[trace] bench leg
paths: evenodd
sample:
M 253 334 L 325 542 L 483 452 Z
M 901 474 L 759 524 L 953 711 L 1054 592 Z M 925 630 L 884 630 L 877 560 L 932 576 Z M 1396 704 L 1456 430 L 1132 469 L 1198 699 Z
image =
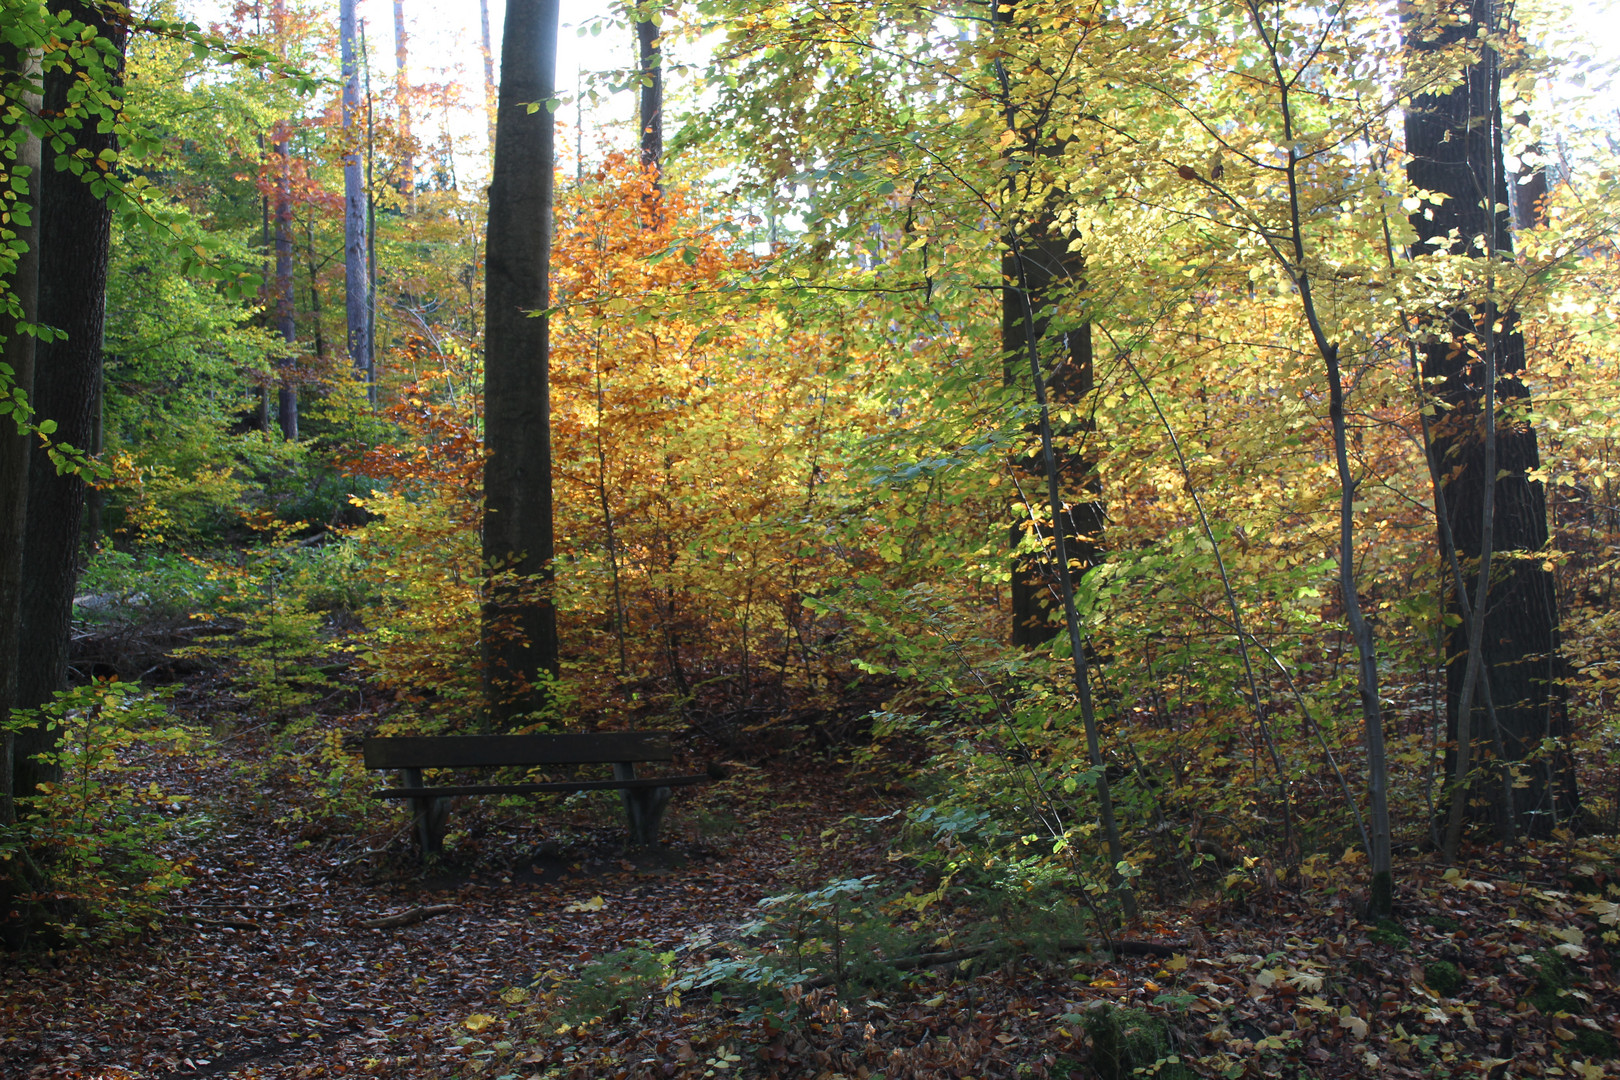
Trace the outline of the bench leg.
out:
M 656 846 L 659 829 L 664 811 L 671 797 L 671 789 L 667 787 L 650 788 L 622 789 L 621 793 L 626 811 L 631 846 L 648 847 Z M 617 762 L 613 766 L 615 780 L 627 780 L 636 778 L 634 763 Z
M 449 807 L 449 800 L 442 798 L 414 798 L 410 800 L 413 810 L 413 822 L 423 860 L 441 853 L 444 829 Z M 424 786 L 422 770 L 418 768 L 400 769 L 402 786 L 418 788 Z

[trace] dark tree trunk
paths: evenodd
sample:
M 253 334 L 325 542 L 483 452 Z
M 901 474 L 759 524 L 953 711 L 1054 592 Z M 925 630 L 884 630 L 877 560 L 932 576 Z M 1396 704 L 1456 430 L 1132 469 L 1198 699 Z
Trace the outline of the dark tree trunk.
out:
M 55 440 L 83 450 L 93 445 L 102 363 L 101 348 L 110 241 L 111 206 L 93 192 L 87 178 L 45 168 L 40 174 L 39 321 L 67 335 L 37 347 L 34 401 L 37 418 L 56 421 Z M 24 544 L 16 706 L 37 708 L 66 686 L 70 624 L 87 483 L 75 471 L 59 472 L 51 458 L 36 445 L 30 453 Z M 18 732 L 14 749 L 14 793 L 24 795 L 55 776 L 55 770 L 31 757 L 52 747 L 54 734 L 38 727 Z M 118 47 L 114 81 L 120 76 L 126 28 L 97 5 L 69 4 L 67 10 Z M 80 72 L 55 70 L 45 75 L 43 108 L 58 115 L 70 109 L 70 91 L 80 82 Z M 74 134 L 74 146 L 93 155 L 117 148 L 117 137 L 90 118 Z
M 1076 404 L 1093 389 L 1092 339 L 1089 325 L 1083 324 L 1059 334 L 1048 333 L 1049 317 L 1037 314 L 1032 328 L 1017 285 L 1020 267 L 1010 252 L 1003 257 L 1003 277 L 1010 285 L 1003 292 L 1001 341 L 1009 385 L 1029 382 L 1020 362 L 1028 355 L 1029 337 L 1033 336 L 1048 375 L 1045 386 L 1054 409 Z M 1098 561 L 1105 516 L 1095 469 L 1081 451 L 1086 425 L 1072 422 L 1056 430 L 1058 463 L 1066 507 L 1062 522 L 1068 556 L 1081 573 Z M 1068 251 L 1068 238 L 1056 228 L 1049 213 L 1042 213 L 1035 222 L 1019 226 L 1016 239 L 1031 309 L 1047 313 L 1059 296 L 1077 287 L 1082 266 L 1079 257 Z M 1021 646 L 1042 646 L 1061 630 L 1063 617 L 1050 550 L 1015 558 L 1012 576 L 1013 644 Z M 1052 525 L 1041 512 L 1041 463 L 1034 449 L 1013 463 L 1029 503 L 1017 502 L 1009 540 L 1016 546 L 1028 532 L 1032 518 L 1040 523 L 1044 539 L 1049 539 Z
M 284 121 L 274 145 L 277 161 L 277 180 L 274 215 L 275 273 L 275 328 L 290 347 L 296 339 L 295 304 L 294 292 L 290 146 Z M 278 393 L 278 423 L 284 439 L 295 442 L 298 438 L 298 406 L 295 357 L 290 353 L 278 363 L 280 374 Z
M 18 698 L 18 653 L 23 582 L 23 552 L 29 458 L 32 439 L 8 417 L 0 418 L 0 721 L 7 719 Z M 26 225 L 14 214 L 10 226 L 15 242 L 21 245 L 13 269 L 4 282 L 14 314 L 0 308 L 0 336 L 3 340 L 3 362 L 12 369 L 12 389 L 29 399 L 33 398 L 36 346 L 34 335 L 18 332 L 17 322 L 38 322 L 38 258 L 39 210 L 37 197 L 27 200 L 33 210 Z M 5 92 L 31 111 L 40 108 L 39 92 L 25 87 L 39 76 L 38 52 L 13 52 L 9 46 L 0 46 L 0 74 Z M 28 169 L 32 190 L 39 191 L 41 142 L 20 127 L 5 134 L 17 142 L 9 169 Z M 0 826 L 13 821 L 13 735 L 8 731 L 0 733 Z
M 1028 385 L 1028 341 L 1033 336 L 1043 371 L 1048 372 L 1045 388 L 1054 411 L 1077 405 L 1093 388 L 1092 335 L 1088 323 L 1055 333 L 1050 330 L 1054 305 L 1080 288 L 1083 279 L 1084 257 L 1070 248 L 1073 237 L 1059 226 L 1057 195 L 1041 174 L 1056 167 L 1064 146 L 1054 138 L 1047 142 L 1037 125 L 1007 152 L 1006 203 L 1017 216 L 1005 221 L 1001 339 L 1007 385 Z M 1012 463 L 1024 497 L 1014 504 L 1009 541 L 1016 547 L 1035 526 L 1045 550 L 1015 557 L 1012 569 L 1012 642 L 1020 646 L 1042 646 L 1063 628 L 1063 615 L 1050 548 L 1052 522 L 1041 510 L 1042 467 L 1032 423 L 1027 425 L 1032 449 Z M 1064 504 L 1062 528 L 1070 561 L 1080 574 L 1099 560 L 1104 522 L 1100 485 L 1093 464 L 1084 455 L 1085 422 L 1068 422 L 1054 432 Z M 1020 289 L 1028 289 L 1028 305 Z
M 1484 605 L 1481 655 L 1489 690 L 1472 697 L 1473 760 L 1487 763 L 1473 797 L 1499 832 L 1545 835 L 1577 811 L 1575 778 L 1567 750 L 1543 750 L 1545 740 L 1567 735 L 1562 696 L 1554 577 L 1541 555 L 1549 541 L 1543 484 L 1530 476 L 1539 464 L 1536 434 L 1528 418 L 1531 397 L 1524 383 L 1525 346 L 1516 315 L 1487 302 L 1433 313 L 1421 348 L 1424 371 L 1439 404 L 1430 449 L 1436 461 L 1452 537 L 1465 568 L 1477 572 L 1488 530 L 1492 557 L 1488 594 L 1471 599 Z M 1413 187 L 1443 195 L 1411 215 L 1420 255 L 1441 251 L 1482 258 L 1511 258 L 1510 200 L 1503 160 L 1499 57 L 1488 45 L 1467 68 L 1462 83 L 1445 93 L 1415 95 L 1405 121 Z M 1494 0 L 1456 0 L 1440 12 L 1449 22 L 1426 40 L 1409 22 L 1409 48 L 1419 59 L 1473 38 L 1480 28 L 1499 25 Z M 1448 729 L 1455 744 L 1469 652 L 1469 629 L 1455 595 L 1449 610 L 1461 620 L 1449 633 L 1447 664 Z M 1485 521 L 1486 395 L 1494 379 L 1495 509 Z M 1498 752 L 1525 783 L 1510 798 L 1501 779 Z
M 640 159 L 642 165 L 660 173 L 663 159 L 663 94 L 661 52 L 659 41 L 659 28 L 652 19 L 656 9 L 650 1 L 637 10 L 636 30 L 640 79 L 639 113 Z
M 549 107 L 530 112 L 529 103 L 546 102 L 554 95 L 558 11 L 557 0 L 509 0 L 503 35 L 496 150 L 490 189 L 486 253 L 485 389 L 486 433 L 484 557 L 490 572 L 484 603 L 481 638 L 486 706 L 493 722 L 502 724 L 546 705 L 545 676 L 556 674 L 558 643 L 550 590 L 553 549 L 549 384 L 549 318 L 542 313 L 549 305 L 549 274 L 553 204 L 555 125 Z
M 289 347 L 296 339 L 293 257 L 291 171 L 289 123 L 284 120 L 277 122 L 273 139 L 277 171 L 273 218 L 275 258 L 274 304 L 276 328 Z M 279 364 L 278 423 L 284 438 L 290 442 L 298 439 L 298 411 L 296 361 L 289 348 L 288 354 Z M 285 60 L 286 22 L 285 0 L 275 0 L 271 14 L 273 31 L 281 58 Z

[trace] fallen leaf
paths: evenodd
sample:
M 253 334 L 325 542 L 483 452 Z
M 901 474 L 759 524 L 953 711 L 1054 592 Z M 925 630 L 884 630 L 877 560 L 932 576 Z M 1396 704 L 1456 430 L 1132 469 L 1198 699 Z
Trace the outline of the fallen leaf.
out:
M 602 910 L 605 906 L 605 902 L 602 896 L 598 895 L 587 900 L 571 903 L 565 906 L 563 910 L 569 913 L 593 912 Z

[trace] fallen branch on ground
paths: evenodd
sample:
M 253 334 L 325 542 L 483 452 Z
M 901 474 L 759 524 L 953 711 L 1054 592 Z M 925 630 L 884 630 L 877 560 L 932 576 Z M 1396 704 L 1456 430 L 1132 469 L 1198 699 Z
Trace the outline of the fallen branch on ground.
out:
M 1191 946 L 1130 939 L 1115 939 L 1111 942 L 1083 940 L 1059 943 L 1055 948 L 1061 953 L 1069 953 L 1089 951 L 1133 955 L 1172 957 L 1179 951 L 1186 951 Z M 987 943 L 952 950 L 899 957 L 886 962 L 886 966 L 901 971 L 934 968 L 973 959 L 992 951 L 998 943 Z M 823 974 L 802 984 L 806 988 L 812 989 L 831 985 L 839 980 Z
M 360 926 L 374 929 L 395 928 L 414 924 L 423 920 L 455 910 L 456 904 L 444 904 L 409 909 L 395 914 L 361 921 Z

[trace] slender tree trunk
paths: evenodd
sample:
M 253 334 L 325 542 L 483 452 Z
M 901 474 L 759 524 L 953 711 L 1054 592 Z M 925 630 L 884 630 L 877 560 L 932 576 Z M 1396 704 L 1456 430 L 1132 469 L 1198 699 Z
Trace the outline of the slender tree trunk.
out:
M 360 70 L 356 47 L 356 0 L 340 0 L 340 40 L 343 77 L 341 120 L 344 142 L 345 305 L 347 350 L 357 378 L 369 384 L 372 370 L 368 301 L 369 296 L 367 194 L 359 146 L 358 115 L 360 103 Z M 397 32 L 403 32 L 400 4 L 395 2 Z
M 415 207 L 416 176 L 408 68 L 408 49 L 403 0 L 393 0 L 396 72 L 396 94 L 403 150 L 401 168 L 400 190 L 405 195 L 407 213 L 414 213 Z
M 274 292 L 272 218 L 271 201 L 268 194 L 260 194 L 261 222 L 260 245 L 262 258 L 263 282 L 260 287 L 261 310 L 255 318 L 262 325 L 267 325 L 269 314 L 274 308 Z M 269 387 L 266 382 L 259 382 L 256 387 L 256 402 L 254 418 L 254 429 L 267 435 L 270 430 Z M 265 149 L 263 132 L 256 136 L 257 147 L 262 161 Z
M 275 261 L 274 301 L 276 329 L 289 347 L 296 339 L 293 257 L 291 171 L 289 122 L 280 119 L 275 126 L 272 139 L 276 162 L 276 188 L 273 213 Z M 278 362 L 280 373 L 278 393 L 278 424 L 285 440 L 296 441 L 298 437 L 298 404 L 296 384 L 296 361 L 289 348 L 288 355 Z M 285 0 L 275 0 L 271 10 L 272 28 L 278 53 L 285 59 L 286 22 Z
M 553 549 L 549 382 L 549 317 L 549 283 L 556 126 L 549 106 L 530 111 L 530 103 L 548 103 L 555 93 L 558 0 L 509 0 L 503 36 L 496 153 L 490 190 L 486 241 L 485 390 L 486 432 L 484 558 L 490 573 L 484 601 L 481 643 L 486 707 L 497 724 L 543 707 L 548 701 L 544 677 L 556 674 L 558 642 L 550 590 Z
M 1311 339 L 1324 363 L 1339 496 L 1338 580 L 1347 623 L 1357 652 L 1358 691 L 1367 755 L 1369 806 L 1367 837 L 1371 876 L 1369 910 L 1375 916 L 1387 916 L 1392 910 L 1394 887 L 1388 795 L 1388 774 L 1378 675 L 1379 670 L 1375 631 L 1360 607 L 1355 540 L 1356 479 L 1350 464 L 1347 409 L 1338 343 L 1332 340 L 1315 304 L 1310 254 L 1303 222 L 1301 170 L 1293 105 L 1297 77 L 1285 76 L 1280 26 L 1267 26 L 1259 0 L 1247 0 L 1246 6 L 1252 27 L 1263 45 L 1274 82 L 1286 163 L 1282 174 L 1287 205 L 1286 247 L 1273 248 L 1295 287 Z
M 654 170 L 655 182 L 661 185 L 661 171 L 663 156 L 663 96 L 662 63 L 658 21 L 659 15 L 656 0 L 646 0 L 636 11 L 636 32 L 640 81 L 639 116 L 640 161 L 643 166 Z
M 8 718 L 18 699 L 18 656 L 23 585 L 23 551 L 31 438 L 20 426 L 22 415 L 0 418 L 0 538 L 0 723 Z M 41 142 L 23 126 L 3 134 L 16 139 L 14 157 L 5 168 L 13 174 L 26 170 L 33 197 L 27 200 L 30 210 L 26 224 L 14 212 L 10 224 L 14 244 L 20 245 L 14 268 L 3 284 L 15 315 L 0 307 L 0 335 L 4 350 L 0 357 L 11 370 L 12 391 L 20 399 L 33 399 L 36 341 L 32 334 L 20 332 L 16 324 L 38 322 L 39 187 L 41 179 Z M 0 46 L 0 80 L 27 111 L 38 112 L 41 95 L 29 85 L 39 78 L 40 59 L 37 50 L 19 54 Z M 8 730 L 0 733 L 0 826 L 14 821 L 13 782 L 13 734 Z
M 275 325 L 284 342 L 290 346 L 296 341 L 296 332 L 293 257 L 291 175 L 289 136 L 286 122 L 280 122 L 274 142 L 277 176 L 274 216 L 275 276 Z M 288 355 L 277 362 L 280 373 L 278 392 L 278 423 L 284 439 L 295 442 L 298 438 L 298 403 L 296 377 L 296 359 L 288 349 Z
M 1579 809 L 1573 765 L 1560 741 L 1568 734 L 1561 691 L 1555 580 L 1542 555 L 1549 542 L 1544 487 L 1531 476 L 1540 465 L 1536 434 L 1529 420 L 1530 396 L 1524 381 L 1525 346 L 1516 315 L 1488 300 L 1433 313 L 1420 345 L 1424 373 L 1440 406 L 1429 448 L 1442 479 L 1450 530 L 1459 557 L 1482 579 L 1468 620 L 1455 596 L 1449 609 L 1459 620 L 1449 634 L 1447 664 L 1448 730 L 1453 742 L 1448 770 L 1502 837 L 1521 832 L 1544 836 Z M 1405 117 L 1412 186 L 1441 196 L 1412 214 L 1417 256 L 1442 251 L 1489 261 L 1511 258 L 1510 200 L 1503 158 L 1499 55 L 1490 44 L 1481 44 L 1458 85 L 1442 93 L 1416 95 Z M 1418 62 L 1433 63 L 1436 55 L 1501 24 L 1495 0 L 1455 0 L 1441 7 L 1444 23 L 1429 37 L 1409 22 L 1408 47 Z M 1484 667 L 1488 695 L 1470 693 L 1470 663 Z M 1470 762 L 1497 760 L 1478 783 L 1466 779 Z M 1504 767 L 1517 775 L 1517 789 L 1493 773 Z M 1494 703 L 1494 731 L 1484 702 Z M 1458 791 L 1457 816 L 1466 808 Z
M 36 416 L 57 422 L 54 440 L 82 449 L 92 445 L 102 364 L 102 336 L 110 245 L 111 206 L 92 192 L 88 179 L 49 169 L 38 174 L 40 195 L 38 285 L 39 321 L 67 335 L 37 347 L 34 392 Z M 76 471 L 59 472 L 53 460 L 36 445 L 30 454 L 24 543 L 16 708 L 36 708 L 66 686 L 71 619 L 87 483 Z M 14 749 L 14 793 L 32 793 L 38 783 L 55 779 L 56 770 L 33 757 L 54 745 L 54 733 L 37 726 L 18 733 Z M 98 5 L 74 2 L 64 8 L 75 18 L 92 26 L 117 49 L 108 62 L 113 83 L 120 81 L 127 29 Z M 43 109 L 60 116 L 71 111 L 74 92 L 82 85 L 81 72 L 53 70 L 44 79 Z M 92 155 L 117 150 L 117 136 L 91 119 L 74 133 L 74 145 Z
M 364 91 L 366 107 L 366 143 L 364 183 L 366 195 L 365 217 L 366 221 L 366 293 L 365 298 L 367 357 L 366 377 L 370 405 L 375 408 L 378 402 L 376 347 L 376 284 L 377 280 L 374 165 L 375 153 L 374 104 L 370 82 L 369 53 L 366 44 L 365 21 L 359 20 L 360 61 L 364 70 Z
M 313 337 L 312 348 L 317 361 L 325 361 L 326 349 L 323 327 L 323 312 L 319 282 L 320 262 L 317 254 L 315 238 L 315 221 L 312 214 L 305 222 L 305 250 L 304 254 L 309 291 L 309 322 Z M 324 363 L 316 365 L 324 370 Z
M 484 91 L 488 128 L 488 152 L 493 161 L 496 141 L 497 95 L 494 67 L 494 58 L 490 28 L 488 0 L 480 0 L 482 56 L 484 69 Z
M 1035 191 L 1034 175 L 1062 144 L 1044 145 L 1036 124 L 1017 154 L 1008 154 L 1003 189 L 1014 216 L 1003 221 L 1004 238 L 1002 335 L 1005 378 L 1016 384 L 1015 366 L 1026 365 L 1036 410 L 1033 431 L 1037 441 L 1032 460 L 1019 465 L 1043 480 L 1052 527 L 1050 592 L 1056 592 L 1056 626 L 1050 608 L 1038 601 L 1019 612 L 1020 565 L 1014 567 L 1014 644 L 1046 643 L 1059 630 L 1066 631 L 1089 763 L 1095 773 L 1094 790 L 1111 866 L 1110 881 L 1128 917 L 1136 918 L 1139 912 L 1129 880 L 1120 872 L 1127 866 L 1103 755 L 1091 688 L 1086 648 L 1075 599 L 1075 580 L 1095 559 L 1094 537 L 1100 532 L 1100 516 L 1092 523 L 1079 508 L 1095 502 L 1064 491 L 1065 483 L 1086 482 L 1085 465 L 1067 446 L 1061 450 L 1050 418 L 1054 404 L 1076 400 L 1092 386 L 1090 325 L 1065 333 L 1060 341 L 1050 341 L 1050 308 L 1062 292 L 1078 287 L 1078 269 L 1055 223 L 1057 207 Z M 1021 121 L 1019 99 L 1003 58 L 993 63 L 1006 131 L 1017 136 L 1028 129 Z M 1013 3 L 995 8 L 995 21 L 1013 23 Z M 1024 513 L 1034 518 L 1034 499 L 1029 499 Z M 1032 590 L 1021 594 L 1026 602 L 1037 600 Z

